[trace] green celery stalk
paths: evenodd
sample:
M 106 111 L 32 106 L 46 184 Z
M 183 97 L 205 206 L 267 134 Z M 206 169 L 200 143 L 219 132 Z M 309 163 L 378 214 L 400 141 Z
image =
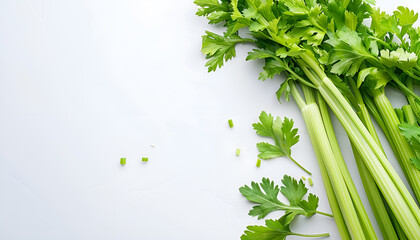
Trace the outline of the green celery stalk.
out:
M 329 196 L 334 195 L 335 199 L 328 199 L 334 203 L 331 205 L 333 214 L 335 218 L 338 212 L 338 221 L 336 220 L 339 231 L 343 238 L 347 238 L 349 234 L 351 239 L 367 239 L 359 220 L 350 195 L 345 189 L 347 189 L 346 184 L 342 175 L 339 167 L 335 160 L 335 157 L 326 132 L 320 112 L 314 98 L 304 86 L 302 86 L 306 94 L 305 95 L 307 103 L 304 102 L 293 83 L 291 86 L 291 91 L 293 96 L 301 110 L 309 134 L 314 147 L 317 158 L 320 163 L 321 172 L 323 172 L 323 180 L 327 174 L 329 180 L 325 181 L 326 187 L 331 183 L 331 189 L 327 190 Z M 338 205 L 339 210 L 335 209 Z M 334 204 L 336 200 L 337 205 Z
M 308 77 L 316 87 L 335 114 L 343 126 L 351 140 L 360 154 L 375 181 L 376 181 L 380 190 L 407 236 L 414 239 L 420 235 L 420 211 L 416 203 L 406 188 L 404 184 L 390 164 L 380 148 L 344 97 L 334 84 L 326 75 L 312 56 L 307 53 L 303 53 L 299 55 L 305 62 L 318 76 L 315 78 Z
M 402 107 L 402 110 L 404 114 L 406 122 L 412 124 L 412 125 L 416 125 L 417 124 L 416 117 L 412 108 L 411 105 L 406 105 Z
M 328 111 L 328 107 L 320 94 L 318 92 L 318 103 L 327 134 L 334 152 L 336 160 L 340 168 L 341 173 L 345 179 L 346 185 L 351 196 L 360 221 L 366 235 L 368 239 L 372 239 L 376 238 L 376 235 L 366 211 L 352 179 L 345 162 L 338 143 Z
M 374 180 L 370 174 L 360 155 L 355 148 L 354 144 L 351 143 L 355 161 L 357 165 L 359 172 L 366 194 L 383 236 L 386 239 L 399 239 L 398 234 L 394 228 L 393 224 L 393 220 L 397 222 L 394 216 L 390 213 L 379 190 Z M 361 93 L 352 79 L 349 79 L 348 83 L 353 92 L 356 100 L 356 104 L 357 114 L 367 128 L 370 133 L 374 139 L 376 141 L 383 151 L 383 149 L 376 131 L 374 127 L 367 108 L 363 100 Z M 402 231 L 401 235 L 405 236 Z
M 420 173 L 411 163 L 410 157 L 411 158 L 415 156 L 414 152 L 408 142 L 405 138 L 400 132 L 399 127 L 400 122 L 390 102 L 386 96 L 385 97 L 384 91 L 378 90 L 372 91 L 374 101 L 377 108 L 378 108 L 384 123 L 390 135 L 389 141 L 392 141 L 395 145 L 399 157 L 398 159 L 400 164 L 415 195 L 418 200 L 420 199 Z
M 408 94 L 406 94 L 407 101 L 408 101 L 417 119 L 420 119 L 420 108 L 419 104 L 415 101 L 414 97 Z M 414 90 L 413 82 L 412 78 L 408 78 L 406 82 L 406 87 L 412 91 Z

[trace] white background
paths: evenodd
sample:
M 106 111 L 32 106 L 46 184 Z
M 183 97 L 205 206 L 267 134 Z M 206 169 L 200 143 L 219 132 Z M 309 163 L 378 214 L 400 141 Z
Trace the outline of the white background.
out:
M 256 142 L 267 140 L 257 136 L 250 125 L 258 120 L 259 111 L 265 110 L 277 116 L 294 118 L 301 137 L 300 142 L 292 148 L 292 156 L 313 172 L 314 185 L 309 191 L 320 196 L 320 211 L 330 212 L 317 163 L 300 113 L 294 102 L 279 104 L 274 94 L 282 80 L 278 78 L 264 82 L 257 80 L 263 62 L 244 60 L 251 46 L 238 46 L 236 58 L 214 73 L 207 73 L 204 56 L 200 53 L 201 36 L 207 28 L 220 33 L 220 29 L 208 26 L 207 21 L 194 15 L 196 9 L 191 0 L 176 1 L 128 0 L 67 1 L 47 0 L 0 0 L 0 239 L 8 240 L 125 239 L 153 240 L 176 239 L 229 240 L 238 239 L 248 224 L 264 224 L 247 214 L 252 205 L 237 190 L 241 186 L 268 176 L 278 184 L 285 173 L 297 178 L 307 175 L 288 160 L 281 158 L 263 162 L 260 168 L 255 167 L 257 156 Z M 292 226 L 293 231 L 304 233 L 331 233 L 331 239 L 340 239 L 333 219 L 316 215 L 308 219 L 300 216 Z M 336 129 L 346 159 L 362 197 L 366 201 L 345 133 L 340 127 Z M 420 12 L 420 7 L 413 1 L 379 1 L 378 6 L 390 13 L 400 4 Z M 120 157 L 127 157 L 127 166 L 119 166 Z M 232 117 L 235 127 L 231 130 L 226 122 Z M 142 156 L 150 157 L 148 163 L 139 162 Z M 241 156 L 235 157 L 235 148 L 241 148 Z M 268 215 L 272 218 L 279 217 L 281 212 Z M 395 160 L 386 145 L 391 161 Z M 391 92 L 393 98 L 401 97 Z

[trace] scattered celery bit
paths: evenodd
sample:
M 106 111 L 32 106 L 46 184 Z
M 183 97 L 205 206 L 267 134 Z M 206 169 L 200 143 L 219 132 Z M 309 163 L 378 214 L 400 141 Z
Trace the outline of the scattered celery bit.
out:
M 234 127 L 233 120 L 231 119 L 229 119 L 228 122 L 230 128 Z
M 306 180 L 306 179 L 303 175 L 301 178 L 302 180 Z
M 142 161 L 145 162 L 147 162 L 148 161 L 148 157 L 142 157 Z
M 240 154 L 240 148 L 237 148 L 236 151 L 236 156 L 239 156 Z
M 127 164 L 126 163 L 126 158 L 121 158 L 120 160 L 120 164 L 123 165 Z
M 262 160 L 258 159 L 256 165 L 258 167 L 260 167 L 261 163 L 261 161 Z
M 309 184 L 311 186 L 313 186 L 313 182 L 312 178 L 308 178 Z

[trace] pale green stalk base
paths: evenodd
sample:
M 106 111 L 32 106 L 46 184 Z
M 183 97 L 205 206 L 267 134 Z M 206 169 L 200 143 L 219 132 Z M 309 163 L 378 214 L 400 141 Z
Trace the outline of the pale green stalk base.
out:
M 309 134 L 313 143 L 315 142 L 321 148 L 318 148 L 326 169 L 331 180 L 332 187 L 345 222 L 352 239 L 366 239 L 363 229 L 358 218 L 356 210 L 352 203 L 352 199 L 348 191 L 344 191 L 342 190 L 347 189 L 346 184 L 339 167 L 335 160 L 335 157 L 326 133 L 319 110 L 316 104 L 313 103 L 308 105 L 302 109 L 302 111 Z
M 347 101 L 331 80 L 326 75 L 312 56 L 303 52 L 300 56 L 305 62 L 317 75 L 318 79 L 307 77 L 312 81 L 342 124 L 348 135 L 363 159 L 373 178 L 377 183 L 379 188 L 401 226 L 409 238 L 414 239 L 420 237 L 420 211 L 416 203 L 394 169 L 392 167 L 378 145 L 374 140 Z
M 340 168 L 340 170 L 344 178 L 349 192 L 351 196 L 360 221 L 363 229 L 366 235 L 367 239 L 373 239 L 377 238 L 369 218 L 361 200 L 347 167 L 340 149 L 333 127 L 328 111 L 328 107 L 320 94 L 318 97 L 319 106 L 325 127 L 328 136 L 335 155 L 336 160 Z
M 313 132 L 309 130 L 309 122 L 305 121 L 313 147 L 318 163 L 323 181 L 329 203 L 332 212 L 340 235 L 343 240 L 349 240 L 351 239 L 340 208 L 337 201 L 329 176 L 322 159 L 321 148 L 316 141 Z M 294 84 L 291 84 L 291 92 L 297 104 L 301 110 L 306 106 L 306 104 L 301 97 Z M 302 113 L 303 117 L 304 115 L 303 111 Z M 310 116 L 306 117 L 310 119 Z
M 393 221 L 397 223 L 395 218 L 392 213 L 388 214 L 389 212 L 389 208 L 387 208 L 386 204 L 374 180 L 370 174 L 360 155 L 355 148 L 353 143 L 351 143 L 355 161 L 357 165 L 362 182 L 368 199 L 379 226 L 384 239 L 399 239 L 398 235 L 394 228 Z M 368 111 L 363 100 L 363 98 L 353 79 L 349 79 L 348 82 L 352 90 L 356 100 L 356 104 L 357 114 L 372 136 L 381 148 L 383 152 L 383 149 L 376 131 L 374 127 Z M 400 235 L 405 236 L 405 234 L 400 232 Z

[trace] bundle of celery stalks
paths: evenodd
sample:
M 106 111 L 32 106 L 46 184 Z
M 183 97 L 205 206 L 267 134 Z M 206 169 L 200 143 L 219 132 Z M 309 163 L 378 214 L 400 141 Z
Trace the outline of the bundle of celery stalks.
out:
M 209 32 L 203 36 L 202 51 L 208 58 L 206 65 L 209 71 L 213 71 L 235 56 L 235 46 L 240 43 L 254 45 L 255 49 L 248 53 L 247 60 L 261 59 L 265 62 L 260 77 L 261 81 L 281 75 L 284 80 L 276 93 L 278 98 L 292 96 L 300 109 L 306 125 L 316 154 L 332 212 L 342 239 L 377 239 L 376 235 L 344 161 L 330 120 L 329 109 L 335 114 L 347 133 L 364 187 L 384 239 L 420 239 L 420 210 L 417 202 L 420 198 L 420 97 L 413 91 L 420 82 L 420 68 L 418 58 L 420 54 L 420 28 L 413 26 L 418 18 L 418 14 L 405 7 L 398 7 L 391 15 L 381 11 L 372 0 L 196 0 L 195 4 L 199 6 L 197 15 L 206 17 L 210 24 L 220 24 L 226 31 L 221 35 Z M 385 155 L 376 131 L 383 131 L 395 154 L 409 184 L 405 186 Z M 407 105 L 395 110 L 384 91 L 387 86 L 398 90 L 407 98 Z M 285 239 L 260 236 L 246 239 Z M 372 117 L 381 129 L 375 129 Z M 413 197 L 406 187 L 413 189 Z

